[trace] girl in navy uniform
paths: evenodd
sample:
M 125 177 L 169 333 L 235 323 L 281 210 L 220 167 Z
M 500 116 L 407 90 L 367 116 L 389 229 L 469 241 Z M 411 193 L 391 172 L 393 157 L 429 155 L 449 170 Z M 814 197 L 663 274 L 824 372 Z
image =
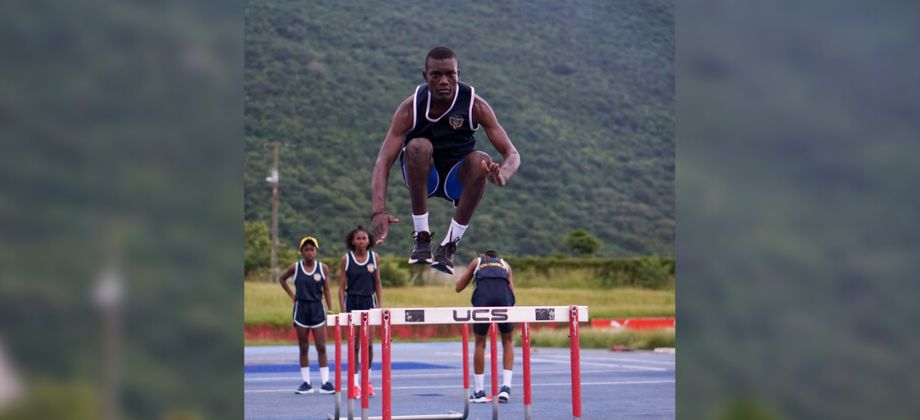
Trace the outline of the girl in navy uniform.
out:
M 309 334 L 312 330 L 319 361 L 321 380 L 320 393 L 330 394 L 335 392 L 334 387 L 329 380 L 329 375 L 325 341 L 325 329 L 327 308 L 331 308 L 331 295 L 328 284 L 328 267 L 315 259 L 319 243 L 315 238 L 307 236 L 300 241 L 301 260 L 293 264 L 277 279 L 293 303 L 293 323 L 297 333 L 300 355 L 300 365 L 303 382 L 295 392 L 299 394 L 313 393 L 308 360 L 309 344 Z M 294 293 L 285 280 L 293 276 L 295 288 Z
M 361 225 L 346 235 L 345 242 L 347 247 L 350 251 L 342 258 L 340 267 L 339 298 L 340 307 L 347 312 L 373 309 L 381 306 L 382 298 L 382 291 L 377 254 L 369 249 L 375 244 L 375 239 L 371 233 Z M 368 346 L 367 350 L 370 365 L 373 361 L 373 329 L 369 327 Z M 355 345 L 355 360 L 360 362 L 360 345 Z M 360 332 L 356 328 L 354 343 L 360 343 Z M 357 385 L 359 377 L 358 363 L 356 363 L 355 381 Z M 368 392 L 372 397 L 375 393 L 373 387 L 369 386 Z M 360 388 L 358 388 L 355 395 L 360 395 Z
M 457 293 L 465 289 L 472 280 L 476 286 L 471 299 L 473 307 L 491 307 L 514 306 L 515 302 L 511 267 L 493 250 L 488 250 L 470 263 L 466 271 L 457 282 L 455 289 Z M 483 323 L 473 324 L 475 339 L 474 366 L 474 392 L 471 396 L 471 401 L 477 403 L 484 403 L 488 401 L 484 389 L 484 352 L 489 324 Z M 510 323 L 499 323 L 498 328 L 501 334 L 503 350 L 503 379 L 498 398 L 499 402 L 506 403 L 510 398 L 513 361 L 513 351 L 512 332 L 515 326 Z

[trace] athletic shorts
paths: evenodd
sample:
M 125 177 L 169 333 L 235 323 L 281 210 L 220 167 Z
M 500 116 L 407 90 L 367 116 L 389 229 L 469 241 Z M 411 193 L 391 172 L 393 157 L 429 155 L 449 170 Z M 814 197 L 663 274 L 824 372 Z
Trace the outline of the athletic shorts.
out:
M 429 173 L 427 195 L 429 197 L 435 196 L 440 197 L 452 202 L 455 208 L 458 204 L 463 188 L 458 172 L 466 157 L 455 158 L 434 158 L 434 165 Z M 408 187 L 407 175 L 404 156 L 406 152 L 404 147 L 400 157 L 400 161 L 404 184 Z
M 306 328 L 317 328 L 326 324 L 326 309 L 324 305 L 321 301 L 305 301 L 299 300 L 295 302 L 293 313 L 293 325 Z
M 502 279 L 486 279 L 478 282 L 472 296 L 471 300 L 473 307 L 501 307 L 505 306 L 510 307 L 515 305 L 515 297 L 507 281 Z M 485 323 L 473 324 L 474 335 L 485 336 L 488 332 L 489 324 Z M 501 333 L 511 333 L 514 329 L 514 323 L 498 323 L 498 328 Z
M 345 300 L 346 312 L 349 312 L 357 310 L 364 310 L 375 309 L 377 306 L 376 299 L 376 295 L 363 296 L 361 295 L 352 295 L 346 294 Z

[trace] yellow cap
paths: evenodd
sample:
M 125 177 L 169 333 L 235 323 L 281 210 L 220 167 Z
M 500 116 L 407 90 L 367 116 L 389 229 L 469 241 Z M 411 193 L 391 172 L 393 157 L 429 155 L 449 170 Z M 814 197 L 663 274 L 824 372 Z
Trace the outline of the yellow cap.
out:
M 303 238 L 300 242 L 300 244 L 299 248 L 302 249 L 306 242 L 312 242 L 315 247 L 319 248 L 317 239 L 311 236 L 308 236 Z

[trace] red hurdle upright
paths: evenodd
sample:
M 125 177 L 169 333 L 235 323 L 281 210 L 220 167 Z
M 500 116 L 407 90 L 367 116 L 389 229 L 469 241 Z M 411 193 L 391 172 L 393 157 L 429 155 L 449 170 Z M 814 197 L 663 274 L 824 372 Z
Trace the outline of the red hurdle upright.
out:
M 531 420 L 531 406 L 532 402 L 531 389 L 530 351 L 530 339 L 529 326 L 526 322 L 522 324 L 522 347 L 523 369 L 523 389 L 525 412 L 525 420 Z
M 578 306 L 571 306 L 569 310 L 570 338 L 570 358 L 572 382 L 572 402 L 573 416 L 574 420 L 578 420 L 581 418 L 580 367 L 580 350 L 579 337 L 578 310 Z
M 361 358 L 361 397 L 362 419 L 367 420 L 367 410 L 369 406 L 369 358 L 368 331 L 369 327 L 368 322 L 368 312 L 361 312 L 360 352 Z
M 463 365 L 463 382 L 465 399 L 463 419 L 467 418 L 469 411 L 470 388 L 469 377 L 469 350 L 468 352 L 469 337 L 468 324 L 462 324 L 461 328 L 462 332 L 462 343 Z
M 490 323 L 489 326 L 491 366 L 491 381 L 492 393 L 491 391 L 493 413 L 492 420 L 498 420 L 498 366 L 497 361 L 498 357 L 497 344 L 497 323 Z
M 354 419 L 354 399 L 356 398 L 354 378 L 355 369 L 354 342 L 354 324 L 350 313 L 347 315 L 348 325 L 347 349 L 348 353 L 348 368 L 347 375 L 348 391 L 347 395 L 348 405 L 348 419 Z
M 382 309 L 382 335 L 381 339 L 382 361 L 382 415 L 384 419 L 390 419 L 392 415 L 391 404 L 391 347 L 390 311 L 386 309 Z
M 335 320 L 335 389 L 336 397 L 335 418 L 339 418 L 340 414 L 341 394 L 341 357 L 340 353 L 341 347 L 341 332 L 340 317 L 336 315 Z

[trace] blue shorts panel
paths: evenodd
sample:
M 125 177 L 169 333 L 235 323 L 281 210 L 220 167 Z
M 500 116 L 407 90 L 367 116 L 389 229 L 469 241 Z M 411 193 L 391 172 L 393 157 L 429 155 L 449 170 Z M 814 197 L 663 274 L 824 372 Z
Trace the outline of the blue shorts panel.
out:
M 434 196 L 443 198 L 451 202 L 456 207 L 462 194 L 463 186 L 459 178 L 459 169 L 466 157 L 459 158 L 435 158 L 433 166 L 429 174 L 428 179 L 427 196 L 430 197 Z M 408 187 L 408 185 L 405 162 L 405 148 L 400 155 L 400 160 L 401 170 L 405 186 Z

